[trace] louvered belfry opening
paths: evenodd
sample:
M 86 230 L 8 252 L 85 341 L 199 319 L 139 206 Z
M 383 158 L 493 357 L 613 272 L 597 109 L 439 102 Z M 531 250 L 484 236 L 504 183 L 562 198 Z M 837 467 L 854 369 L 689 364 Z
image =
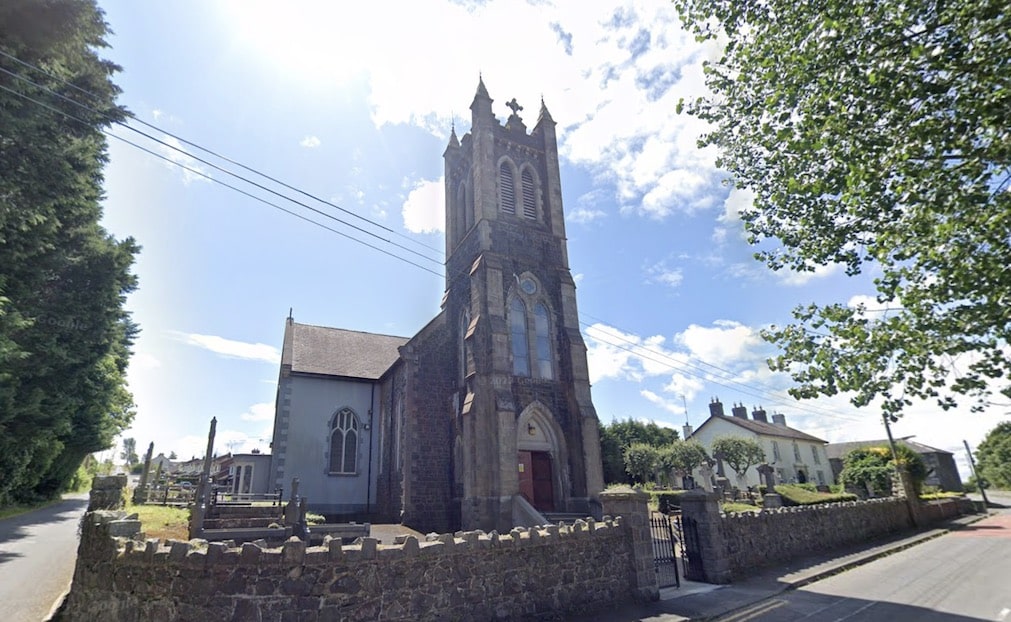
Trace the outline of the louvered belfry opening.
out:
M 512 168 L 507 162 L 503 162 L 500 166 L 500 180 L 501 208 L 504 213 L 515 214 L 516 210 L 514 179 Z
M 536 219 L 537 215 L 535 193 L 534 180 L 532 172 L 528 169 L 524 169 L 521 176 L 523 207 L 523 217 L 530 219 Z

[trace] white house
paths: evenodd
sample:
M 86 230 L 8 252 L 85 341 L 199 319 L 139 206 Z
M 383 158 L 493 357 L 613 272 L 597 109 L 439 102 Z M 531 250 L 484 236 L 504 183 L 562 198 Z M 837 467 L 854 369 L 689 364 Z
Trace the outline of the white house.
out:
M 755 409 L 750 420 L 745 406 L 736 404 L 732 409 L 732 416 L 725 416 L 721 402 L 715 398 L 710 404 L 710 417 L 693 433 L 687 426 L 685 438 L 697 441 L 712 455 L 712 443 L 717 437 L 732 436 L 746 438 L 759 442 L 765 452 L 767 463 L 775 469 L 777 483 L 812 483 L 826 486 L 832 482 L 832 471 L 825 449 L 826 441 L 787 426 L 784 414 L 773 414 L 770 423 L 765 410 L 760 408 Z M 755 465 L 748 469 L 745 476 L 746 486 L 757 486 L 761 481 Z M 728 465 L 724 465 L 725 475 L 733 484 L 737 484 L 737 475 Z

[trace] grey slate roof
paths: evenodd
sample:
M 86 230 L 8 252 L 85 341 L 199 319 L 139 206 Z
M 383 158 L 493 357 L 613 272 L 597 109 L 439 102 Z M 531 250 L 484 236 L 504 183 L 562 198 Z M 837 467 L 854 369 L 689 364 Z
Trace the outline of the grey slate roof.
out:
M 398 348 L 408 342 L 407 338 L 296 323 L 290 320 L 286 325 L 281 364 L 290 368 L 290 372 L 375 380 L 379 378 L 400 358 Z
M 711 420 L 717 417 L 739 426 L 754 433 L 766 436 L 771 436 L 801 440 L 817 443 L 828 443 L 826 441 L 795 429 L 785 426 L 767 422 L 756 421 L 734 416 L 716 416 L 710 416 L 699 428 L 700 430 Z
M 887 439 L 882 439 L 878 440 L 873 440 L 833 443 L 826 446 L 826 453 L 830 459 L 841 459 L 852 450 L 864 447 L 888 447 L 889 443 Z M 905 445 L 917 453 L 922 454 L 936 453 L 953 455 L 952 452 L 936 448 L 912 441 L 907 438 L 898 438 L 895 443 Z

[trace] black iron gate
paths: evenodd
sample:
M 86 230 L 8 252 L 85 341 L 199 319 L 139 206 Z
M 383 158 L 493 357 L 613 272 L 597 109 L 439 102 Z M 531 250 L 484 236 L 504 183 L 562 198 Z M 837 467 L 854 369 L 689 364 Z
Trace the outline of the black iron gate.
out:
M 671 516 L 680 545 L 684 576 L 688 579 L 702 582 L 704 575 L 702 563 L 701 547 L 696 519 L 688 517 L 683 517 L 679 512 Z
M 652 513 L 650 518 L 653 549 L 654 555 L 654 561 L 659 587 L 667 587 L 671 586 L 680 587 L 680 580 L 676 552 L 678 540 L 676 536 L 671 517 L 660 513 Z

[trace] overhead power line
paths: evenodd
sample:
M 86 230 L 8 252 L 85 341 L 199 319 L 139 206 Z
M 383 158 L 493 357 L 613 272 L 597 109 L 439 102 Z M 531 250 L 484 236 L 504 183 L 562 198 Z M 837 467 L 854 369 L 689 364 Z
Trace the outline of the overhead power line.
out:
M 281 198 L 299 205 L 391 245 L 435 263 L 441 264 L 442 260 L 431 257 L 335 217 L 247 178 L 174 145 L 140 130 L 106 113 L 68 97 L 48 87 L 19 74 L 0 67 L 1 72 L 49 93 L 67 102 L 104 118 L 109 122 L 121 126 L 163 146 Z M 439 249 L 427 245 L 382 224 L 278 179 L 274 177 L 141 119 L 132 113 L 125 112 L 131 120 L 240 168 L 270 181 L 294 192 L 340 211 L 388 233 L 408 240 L 433 252 L 442 253 Z M 101 99 L 95 94 L 35 65 L 22 60 L 0 49 L 0 55 L 57 81 L 97 101 Z
M 595 334 L 590 336 L 596 341 L 663 365 L 671 370 L 772 403 L 792 407 L 797 405 L 784 401 L 769 389 L 739 381 L 730 377 L 733 372 L 694 357 L 698 364 L 679 360 L 617 335 L 610 335 L 626 343 L 615 343 Z M 90 106 L 81 103 L 25 77 L 0 67 L 1 72 L 119 125 L 156 143 L 255 187 L 401 250 L 436 263 L 442 262 L 325 212 L 191 153 L 175 145 L 144 132 Z M 203 171 L 185 164 L 131 141 L 103 128 L 106 135 L 163 160 L 201 178 L 205 179 L 314 225 L 439 277 L 444 274 L 409 259 L 321 223 L 212 176 Z M 402 237 L 433 251 L 437 250 L 381 224 L 280 180 L 140 119 L 131 113 L 126 113 L 131 120 L 159 132 L 296 193 L 334 208 L 389 233 Z M 0 84 L 0 89 L 82 124 L 91 125 L 82 118 Z M 0 50 L 0 55 L 43 74 L 97 100 L 96 95 L 47 71 Z M 816 406 L 809 406 L 805 410 L 820 411 L 825 416 L 852 421 L 859 420 Z M 586 315 L 621 332 L 629 332 L 602 319 Z M 725 376 L 706 371 L 702 366 L 718 371 Z M 580 321 L 587 329 L 593 325 Z M 560 312 L 554 311 L 555 318 L 560 318 Z

